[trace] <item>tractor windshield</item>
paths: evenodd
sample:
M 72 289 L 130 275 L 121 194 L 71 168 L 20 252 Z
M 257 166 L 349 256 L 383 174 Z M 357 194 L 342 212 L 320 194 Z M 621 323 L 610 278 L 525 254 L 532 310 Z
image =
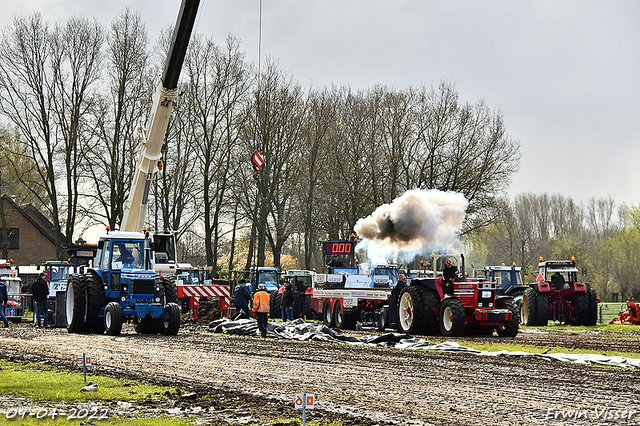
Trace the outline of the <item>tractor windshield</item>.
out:
M 278 281 L 277 272 L 278 271 L 260 271 L 259 274 L 259 280 L 258 284 L 269 284 L 276 285 Z
M 519 272 L 515 270 L 508 270 L 496 271 L 495 279 L 498 287 L 503 289 L 507 289 L 513 286 L 522 285 L 522 278 Z
M 577 274 L 578 270 L 574 267 L 567 268 L 546 268 L 545 281 L 565 283 L 570 282 L 577 282 Z
M 121 269 L 124 267 L 131 268 L 144 268 L 144 242 L 140 241 L 129 242 L 121 241 L 114 241 L 112 247 L 112 269 L 116 270 Z
M 388 268 L 385 267 L 381 268 L 375 268 L 374 271 L 374 275 L 387 275 L 389 278 L 389 283 L 390 287 L 394 287 L 397 284 L 398 280 L 398 270 L 394 268 Z
M 72 265 L 50 265 L 49 268 L 49 281 L 64 281 L 68 280 L 69 275 L 72 267 Z

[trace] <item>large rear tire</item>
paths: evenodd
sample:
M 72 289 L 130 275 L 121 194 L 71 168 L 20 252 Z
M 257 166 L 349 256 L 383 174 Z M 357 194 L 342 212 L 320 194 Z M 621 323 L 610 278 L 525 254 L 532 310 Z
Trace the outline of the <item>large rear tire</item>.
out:
M 454 297 L 447 297 L 442 302 L 440 309 L 440 329 L 442 334 L 447 337 L 460 336 L 463 334 L 466 323 L 464 307 L 461 301 Z
M 156 298 L 160 298 L 160 303 L 164 306 L 169 303 L 178 303 L 177 287 L 176 286 L 175 277 L 172 278 L 168 277 L 156 277 L 156 286 L 158 289 L 154 295 L 154 303 Z
M 282 296 L 277 289 L 272 291 L 269 298 L 270 305 L 269 318 L 274 319 L 282 318 L 281 306 Z
M 531 288 L 527 288 L 524 293 L 522 301 L 522 306 L 520 316 L 522 321 L 524 325 L 531 326 L 535 326 L 537 322 L 536 313 L 536 294 L 535 290 Z
M 589 305 L 589 321 L 587 325 L 596 325 L 598 321 L 598 303 L 596 290 L 592 288 L 588 289 Z
M 108 335 L 115 336 L 119 335 L 121 332 L 124 319 L 122 312 L 121 307 L 118 302 L 109 302 L 105 308 L 104 317 L 104 328 Z
M 507 309 L 511 311 L 512 315 L 512 320 L 510 321 L 501 322 L 496 328 L 497 333 L 501 337 L 514 337 L 518 334 L 520 321 L 519 318 L 519 309 L 518 305 L 514 300 L 510 299 L 497 299 L 496 302 L 496 307 L 500 309 Z
M 83 276 L 85 277 L 87 296 L 87 306 L 85 322 L 85 329 L 87 332 L 100 334 L 105 331 L 104 324 L 104 320 L 98 317 L 100 313 L 107 303 L 107 299 L 105 294 L 103 282 L 99 276 L 95 271 L 91 270 Z
M 433 292 L 418 286 L 408 286 L 403 289 L 398 298 L 397 316 L 398 326 L 398 331 L 410 334 L 436 334 L 437 330 L 437 313 L 440 300 Z
M 589 325 L 590 313 L 590 308 L 589 297 L 587 292 L 574 293 L 573 302 L 575 305 L 575 325 Z
M 84 332 L 84 328 L 86 312 L 86 290 L 84 281 L 81 275 L 77 274 L 74 274 L 69 277 L 66 292 L 66 305 L 67 329 L 69 333 L 80 333 Z
M 161 332 L 165 335 L 177 335 L 180 327 L 180 315 L 179 306 L 175 303 L 172 302 L 167 304 L 164 309 L 164 317 L 161 323 Z
M 326 327 L 333 328 L 335 325 L 333 313 L 332 313 L 330 301 L 326 300 L 323 309 L 323 322 Z
M 311 308 L 311 296 L 305 294 L 304 299 L 305 318 L 308 320 L 313 320 L 314 318 L 314 313 L 312 309 Z
M 536 293 L 536 321 L 535 325 L 540 326 L 546 326 L 550 318 L 550 314 L 549 297 L 547 293 Z

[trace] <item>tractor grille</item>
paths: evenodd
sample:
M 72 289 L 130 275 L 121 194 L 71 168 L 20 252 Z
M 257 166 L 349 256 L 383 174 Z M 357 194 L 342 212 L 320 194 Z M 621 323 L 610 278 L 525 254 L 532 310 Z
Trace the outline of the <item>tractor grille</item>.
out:
M 494 290 L 486 290 L 478 290 L 478 308 L 494 308 L 494 300 L 495 296 L 494 294 Z
M 154 294 L 155 286 L 155 281 L 141 280 L 134 280 L 132 283 L 131 294 Z

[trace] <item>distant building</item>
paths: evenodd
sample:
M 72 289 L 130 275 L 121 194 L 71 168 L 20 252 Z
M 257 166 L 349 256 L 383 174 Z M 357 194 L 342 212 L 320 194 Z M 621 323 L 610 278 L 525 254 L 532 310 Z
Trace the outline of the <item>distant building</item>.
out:
M 40 265 L 47 261 L 57 259 L 55 241 L 55 232 L 53 224 L 39 211 L 31 205 L 20 207 L 8 196 L 1 196 L 3 205 L 8 241 L 8 248 L 7 259 L 13 259 L 13 265 Z M 0 222 L 0 256 L 5 233 Z

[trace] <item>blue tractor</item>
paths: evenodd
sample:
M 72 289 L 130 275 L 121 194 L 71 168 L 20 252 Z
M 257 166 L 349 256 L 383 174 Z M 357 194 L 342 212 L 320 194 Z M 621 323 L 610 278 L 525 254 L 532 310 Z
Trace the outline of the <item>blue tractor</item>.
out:
M 162 333 L 168 335 L 176 335 L 180 327 L 180 312 L 175 281 L 167 277 L 156 276 L 151 264 L 151 249 L 149 243 L 148 233 L 128 232 L 114 232 L 101 236 L 93 267 L 83 274 L 74 274 L 69 277 L 66 294 L 67 331 L 74 333 L 101 333 L 105 331 L 110 335 L 120 335 L 124 321 L 132 321 L 137 333 Z

